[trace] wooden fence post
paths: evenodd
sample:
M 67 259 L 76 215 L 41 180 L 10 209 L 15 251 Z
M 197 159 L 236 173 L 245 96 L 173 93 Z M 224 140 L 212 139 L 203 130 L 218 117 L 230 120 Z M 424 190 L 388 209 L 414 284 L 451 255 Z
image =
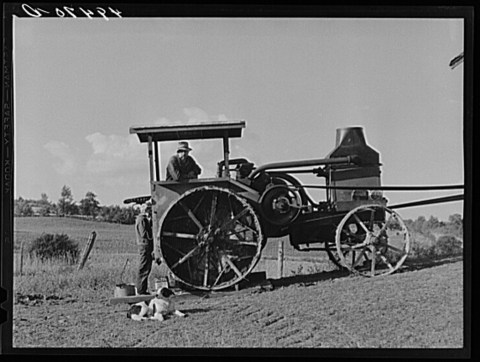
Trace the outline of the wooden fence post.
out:
M 24 240 L 22 240 L 20 250 L 20 269 L 19 271 L 21 277 L 23 274 L 23 263 L 24 247 Z
M 77 270 L 81 270 L 84 266 L 91 250 L 93 246 L 96 236 L 96 232 L 94 231 L 93 230 L 86 245 L 82 254 L 82 256 Z
M 278 278 L 283 278 L 284 260 L 284 244 L 283 239 L 278 241 L 278 251 L 277 262 L 278 274 Z

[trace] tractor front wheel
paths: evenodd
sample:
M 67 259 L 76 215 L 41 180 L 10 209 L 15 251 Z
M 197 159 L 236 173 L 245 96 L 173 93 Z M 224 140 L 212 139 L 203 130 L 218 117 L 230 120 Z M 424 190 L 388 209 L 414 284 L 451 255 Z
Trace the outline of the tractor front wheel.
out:
M 400 216 L 395 212 L 381 205 L 362 205 L 350 211 L 341 221 L 336 230 L 336 250 L 341 264 L 354 273 L 369 277 L 391 274 L 399 269 L 407 257 L 410 247 L 409 232 Z

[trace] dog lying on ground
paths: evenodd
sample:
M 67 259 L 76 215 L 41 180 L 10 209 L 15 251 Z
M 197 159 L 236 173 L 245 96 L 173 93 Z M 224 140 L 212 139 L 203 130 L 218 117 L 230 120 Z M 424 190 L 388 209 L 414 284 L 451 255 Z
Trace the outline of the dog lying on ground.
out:
M 165 287 L 161 287 L 156 293 L 155 297 L 148 304 L 145 302 L 140 302 L 132 305 L 127 313 L 127 317 L 133 320 L 144 320 L 149 319 L 163 321 L 167 315 L 175 315 L 181 317 L 185 317 L 186 315 L 175 308 L 175 305 L 173 301 L 169 299 L 172 295 L 175 295 L 173 291 Z
M 138 321 L 143 320 L 149 319 L 151 312 L 146 302 L 142 301 L 143 302 L 136 303 L 131 306 L 127 313 L 127 318 Z

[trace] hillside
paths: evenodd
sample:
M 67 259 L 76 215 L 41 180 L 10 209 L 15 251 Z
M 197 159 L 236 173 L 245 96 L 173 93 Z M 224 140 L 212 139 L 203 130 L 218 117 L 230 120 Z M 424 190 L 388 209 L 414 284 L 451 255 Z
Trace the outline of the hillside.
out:
M 228 293 L 219 297 L 178 299 L 177 307 L 188 315 L 185 319 L 172 317 L 163 322 L 152 321 L 136 322 L 126 318 L 127 304 L 109 305 L 113 290 L 102 290 L 92 294 L 77 293 L 68 298 L 39 300 L 35 303 L 15 303 L 14 334 L 14 347 L 57 347 L 146 348 L 181 347 L 222 348 L 226 347 L 247 348 L 255 347 L 280 348 L 286 347 L 315 348 L 460 348 L 464 345 L 463 294 L 463 262 L 444 262 L 437 266 L 410 270 L 389 276 L 370 279 L 343 275 L 337 272 L 323 273 L 313 277 L 299 277 L 294 280 L 277 281 L 273 292 L 254 289 Z

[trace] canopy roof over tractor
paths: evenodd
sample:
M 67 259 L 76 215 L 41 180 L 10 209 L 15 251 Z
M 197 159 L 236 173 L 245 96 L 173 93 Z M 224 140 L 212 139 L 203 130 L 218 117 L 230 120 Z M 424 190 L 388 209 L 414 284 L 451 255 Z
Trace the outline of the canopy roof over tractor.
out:
M 225 138 L 237 138 L 242 136 L 242 129 L 245 128 L 245 121 L 227 121 L 225 122 L 203 123 L 180 125 L 155 126 L 145 127 L 130 127 L 130 135 L 135 133 L 138 135 L 140 142 L 149 142 L 149 136 L 151 136 L 151 141 L 166 141 L 183 140 Z
M 223 139 L 223 148 L 224 162 L 226 170 L 225 176 L 229 176 L 228 166 L 229 162 L 229 138 L 238 138 L 242 136 L 242 129 L 245 128 L 245 121 L 225 121 L 223 122 L 202 123 L 178 125 L 153 126 L 135 127 L 130 127 L 130 134 L 137 134 L 140 142 L 148 144 L 148 153 L 150 168 L 150 181 L 160 181 L 161 177 L 160 173 L 159 154 L 158 142 L 169 141 L 203 139 Z

